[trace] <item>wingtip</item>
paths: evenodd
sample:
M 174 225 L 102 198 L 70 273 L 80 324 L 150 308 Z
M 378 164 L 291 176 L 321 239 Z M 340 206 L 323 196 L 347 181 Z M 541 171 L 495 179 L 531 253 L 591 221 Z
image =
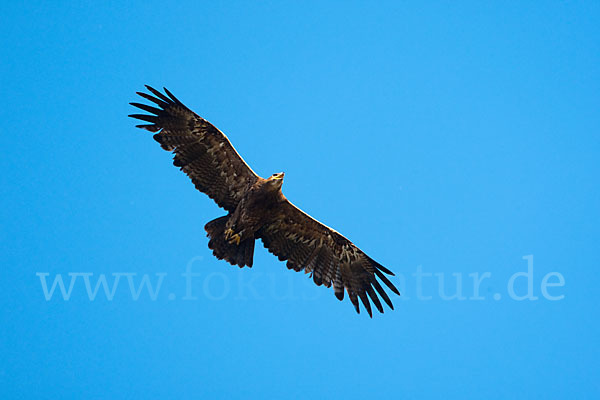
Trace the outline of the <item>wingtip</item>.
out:
M 391 276 L 395 276 L 395 274 L 390 270 L 380 264 L 375 262 L 376 263 L 376 267 L 381 271 Z
M 400 295 L 400 293 L 396 287 L 393 284 L 382 272 L 377 269 L 375 271 L 375 275 L 393 292 L 398 295 Z
M 164 92 L 166 93 L 168 97 L 170 97 L 172 101 L 180 105 L 183 105 L 180 100 L 175 97 L 166 87 L 163 87 Z
M 168 104 L 173 102 L 173 100 L 169 98 L 159 91 L 155 89 L 149 85 L 145 85 L 146 89 L 151 93 L 158 99 Z M 146 98 L 148 98 L 145 96 L 141 96 Z

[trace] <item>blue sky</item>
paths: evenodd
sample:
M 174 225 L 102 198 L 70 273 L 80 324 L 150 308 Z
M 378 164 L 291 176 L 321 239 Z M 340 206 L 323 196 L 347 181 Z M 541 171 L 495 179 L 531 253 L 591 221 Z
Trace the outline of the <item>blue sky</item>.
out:
M 600 5 L 596 2 L 377 2 L 176 2 L 7 2 L 0 6 L 0 82 L 3 90 L 1 171 L 0 390 L 1 398 L 406 398 L 597 398 L 600 394 L 597 290 L 600 150 Z M 403 296 L 393 298 L 396 309 L 370 319 L 300 273 L 291 272 L 257 243 L 254 268 L 241 270 L 211 257 L 203 225 L 224 213 L 171 165 L 170 156 L 126 117 L 144 84 L 167 87 L 188 106 L 223 130 L 253 169 L 263 176 L 285 170 L 284 193 L 301 208 L 351 239 L 367 253 L 394 272 Z M 108 298 L 101 287 L 91 301 L 85 282 L 93 289 L 102 275 L 116 291 Z M 65 300 L 58 287 L 47 293 L 57 276 L 74 287 Z M 145 275 L 155 292 L 137 292 Z M 185 270 L 198 274 L 186 282 Z

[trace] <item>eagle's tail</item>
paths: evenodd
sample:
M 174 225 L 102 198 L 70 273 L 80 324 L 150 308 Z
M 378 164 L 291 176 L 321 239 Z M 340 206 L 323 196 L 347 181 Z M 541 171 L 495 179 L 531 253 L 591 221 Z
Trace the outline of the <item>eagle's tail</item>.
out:
M 247 266 L 252 267 L 253 261 L 253 255 L 255 242 L 255 238 L 247 238 L 240 242 L 239 245 L 229 243 L 225 238 L 225 227 L 229 216 L 224 216 L 208 222 L 205 226 L 209 239 L 208 247 L 213 250 L 213 254 L 219 259 L 224 259 L 232 265 L 237 265 L 241 267 Z

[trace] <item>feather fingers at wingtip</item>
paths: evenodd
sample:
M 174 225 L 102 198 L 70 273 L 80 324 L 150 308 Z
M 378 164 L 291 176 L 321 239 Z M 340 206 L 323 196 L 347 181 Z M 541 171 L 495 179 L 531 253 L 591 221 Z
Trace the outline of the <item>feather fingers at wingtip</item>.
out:
M 129 104 L 135 107 L 139 108 L 143 110 L 157 115 L 157 116 L 164 112 L 162 109 L 159 109 L 145 104 L 134 102 L 130 102 Z
M 133 118 L 138 119 L 144 121 L 155 123 L 158 121 L 158 117 L 153 115 L 141 114 L 131 114 L 127 116 Z
M 379 312 L 382 313 L 384 312 L 383 309 L 382 305 L 373 288 L 369 282 L 365 282 L 365 286 L 367 293 L 373 302 Z
M 371 283 L 376 290 L 380 295 L 389 307 L 393 310 L 394 308 L 392 303 L 389 297 L 382 287 L 379 283 L 374 276 L 371 279 Z
M 365 255 L 370 262 L 378 269 L 387 274 L 391 276 L 395 276 L 395 274 L 391 271 L 380 264 L 374 260 L 370 257 L 365 254 Z
M 174 102 L 157 90 L 148 85 L 145 85 L 146 88 L 153 94 L 158 98 L 162 100 L 168 104 L 172 104 Z
M 172 101 L 179 105 L 183 106 L 183 103 L 176 98 L 166 87 L 163 87 L 163 89 L 168 96 L 172 99 Z
M 170 105 L 169 104 L 169 103 L 143 92 L 136 92 L 136 94 L 142 97 L 147 100 L 152 102 L 158 105 L 164 109 L 165 108 Z
M 382 280 L 383 284 L 384 282 L 388 288 L 398 295 L 400 295 L 400 293 L 398 290 L 384 274 L 378 270 L 375 271 L 375 272 L 377 276 L 378 277 Z

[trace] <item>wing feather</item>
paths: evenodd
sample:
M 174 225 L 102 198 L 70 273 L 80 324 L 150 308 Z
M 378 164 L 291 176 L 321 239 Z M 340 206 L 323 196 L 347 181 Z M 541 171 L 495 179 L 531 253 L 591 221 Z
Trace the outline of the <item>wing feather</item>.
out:
M 147 90 L 153 95 L 141 92 L 136 93 L 142 97 L 158 106 L 159 108 L 135 102 L 130 104 L 151 114 L 132 114 L 128 116 L 150 123 L 136 126 L 154 133 L 154 139 L 166 150 L 174 153 L 174 165 L 180 168 L 192 181 L 197 189 L 205 193 L 221 207 L 232 213 L 247 189 L 259 178 L 239 155 L 225 135 L 213 125 L 190 110 L 169 91 L 163 88 L 166 95 L 151 87 L 146 85 Z
M 336 297 L 341 301 L 344 297 L 344 290 L 348 293 L 348 297 L 358 313 L 360 314 L 359 299 L 370 316 L 372 317 L 371 300 L 379 312 L 383 312 L 382 304 L 377 295 L 381 296 L 387 305 L 393 309 L 392 301 L 377 280 L 378 277 L 393 293 L 399 294 L 398 290 L 384 274 L 394 275 L 393 273 L 369 257 L 344 236 L 314 219 L 285 199 L 273 213 L 272 220 L 257 232 L 266 248 L 282 261 L 287 260 L 288 268 L 312 273 L 312 278 L 317 285 L 333 286 Z

